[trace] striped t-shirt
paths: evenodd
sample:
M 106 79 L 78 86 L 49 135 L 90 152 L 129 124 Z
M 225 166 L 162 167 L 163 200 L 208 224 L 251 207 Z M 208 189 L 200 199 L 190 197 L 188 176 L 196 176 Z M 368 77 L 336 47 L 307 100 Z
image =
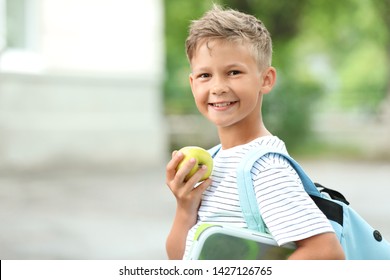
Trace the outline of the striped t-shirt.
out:
M 307 238 L 321 233 L 334 231 L 328 220 L 315 204 L 306 192 L 298 175 L 286 159 L 276 154 L 267 154 L 256 161 L 251 171 L 255 193 L 261 215 L 268 229 L 279 245 Z M 186 258 L 191 247 L 195 232 L 200 223 L 222 223 L 243 228 L 248 228 L 240 207 L 238 191 L 236 168 L 244 156 L 256 147 L 273 147 L 287 154 L 285 143 L 275 136 L 264 136 L 256 139 L 248 143 L 225 150 L 221 149 L 214 158 L 214 168 L 211 176 L 212 184 L 204 193 L 198 213 L 198 220 L 188 233 L 184 258 Z

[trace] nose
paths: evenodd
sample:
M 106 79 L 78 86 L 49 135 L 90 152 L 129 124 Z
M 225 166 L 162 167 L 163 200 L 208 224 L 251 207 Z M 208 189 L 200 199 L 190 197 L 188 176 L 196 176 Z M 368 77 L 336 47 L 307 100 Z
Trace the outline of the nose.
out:
M 228 91 L 228 87 L 226 83 L 223 79 L 217 78 L 215 78 L 214 82 L 211 88 L 211 94 L 216 95 L 221 95 L 227 92 Z

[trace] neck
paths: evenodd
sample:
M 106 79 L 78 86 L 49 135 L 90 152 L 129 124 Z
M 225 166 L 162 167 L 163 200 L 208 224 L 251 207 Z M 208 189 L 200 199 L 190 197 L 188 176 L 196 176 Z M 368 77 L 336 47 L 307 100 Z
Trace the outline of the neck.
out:
M 265 136 L 270 136 L 272 135 L 267 129 L 264 125 L 261 119 L 258 125 L 254 125 L 249 127 L 245 126 L 241 126 L 229 127 L 224 128 L 222 127 L 218 128 L 218 133 L 221 144 L 223 149 L 228 149 L 236 146 L 241 145 L 248 143 L 257 138 Z

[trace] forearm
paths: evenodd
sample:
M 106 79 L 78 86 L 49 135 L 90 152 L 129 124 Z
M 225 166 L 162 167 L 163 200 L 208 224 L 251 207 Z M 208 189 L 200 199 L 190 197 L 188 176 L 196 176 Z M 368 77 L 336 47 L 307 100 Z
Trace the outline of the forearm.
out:
M 188 232 L 191 228 L 196 222 L 196 214 L 194 215 L 192 214 L 190 215 L 178 209 L 176 213 L 174 221 L 170 232 L 167 238 L 166 243 L 166 248 L 167 254 L 169 259 L 182 259 L 184 255 L 185 249 L 186 240 Z
M 297 242 L 297 248 L 294 252 L 289 258 L 291 260 L 340 260 L 345 259 L 345 256 L 341 246 L 334 233 L 326 233 L 318 235 Z
M 333 251 L 331 250 L 327 250 L 321 249 L 317 250 L 313 250 L 306 248 L 298 248 L 289 258 L 289 260 L 344 260 L 345 258 L 344 254 L 340 251 L 337 249 Z

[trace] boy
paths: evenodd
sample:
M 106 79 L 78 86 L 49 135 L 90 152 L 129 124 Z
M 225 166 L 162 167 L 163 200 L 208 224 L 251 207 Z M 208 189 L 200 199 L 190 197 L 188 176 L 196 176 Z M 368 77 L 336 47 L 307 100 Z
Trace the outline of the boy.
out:
M 198 181 L 206 171 L 205 165 L 187 181 L 183 180 L 194 165 L 193 159 L 176 172 L 176 168 L 183 158 L 183 154 L 175 151 L 166 168 L 166 182 L 175 196 L 177 203 L 175 218 L 166 243 L 167 254 L 170 259 L 181 259 L 186 257 L 189 252 L 196 229 L 201 222 L 226 223 L 243 228 L 247 227 L 239 203 L 237 184 L 236 168 L 241 159 L 255 147 L 262 146 L 273 146 L 287 153 L 284 143 L 278 138 L 272 135 L 263 124 L 261 113 L 262 97 L 271 91 L 276 81 L 276 70 L 271 66 L 272 46 L 270 35 L 262 23 L 254 17 L 234 10 L 224 10 L 216 5 L 199 20 L 193 21 L 186 43 L 186 49 L 191 68 L 190 83 L 197 108 L 207 119 L 216 125 L 222 148 L 214 158 L 214 168 L 210 178 L 197 185 Z M 261 215 L 267 227 L 279 245 L 294 241 L 297 247 L 289 259 L 344 259 L 344 253 L 330 223 L 306 193 L 298 176 L 286 159 L 274 154 L 269 154 L 257 160 L 252 170 L 254 188 Z

